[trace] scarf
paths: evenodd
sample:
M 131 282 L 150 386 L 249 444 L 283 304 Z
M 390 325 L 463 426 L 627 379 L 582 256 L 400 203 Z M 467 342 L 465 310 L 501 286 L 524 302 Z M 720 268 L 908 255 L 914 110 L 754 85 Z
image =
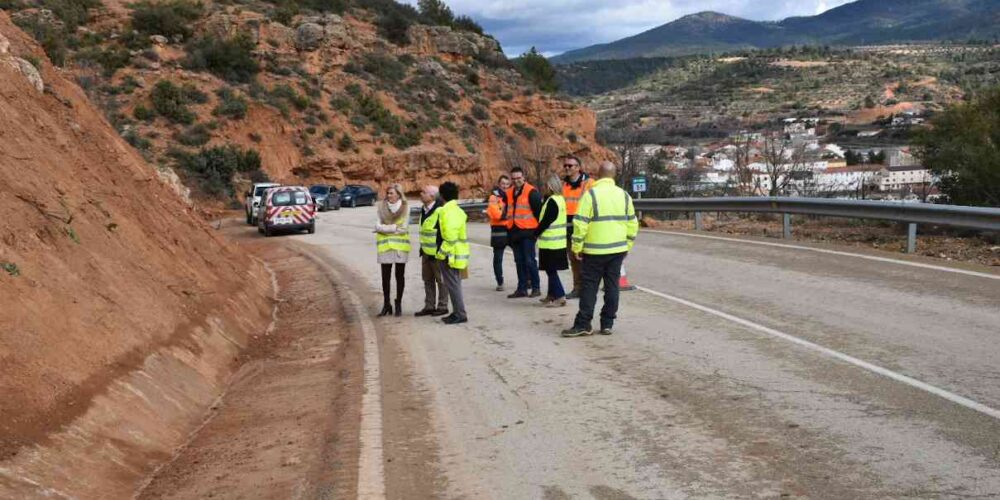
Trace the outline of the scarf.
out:
M 379 202 L 378 209 L 379 218 L 382 224 L 398 224 L 400 220 L 408 216 L 408 205 L 405 199 L 401 199 L 394 204 L 390 204 L 386 199 Z

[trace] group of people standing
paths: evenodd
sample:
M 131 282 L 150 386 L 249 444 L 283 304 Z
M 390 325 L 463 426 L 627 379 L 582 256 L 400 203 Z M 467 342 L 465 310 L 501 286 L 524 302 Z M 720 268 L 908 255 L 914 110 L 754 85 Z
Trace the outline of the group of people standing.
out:
M 486 213 L 490 221 L 496 291 L 505 291 L 503 261 L 506 248 L 512 248 L 516 266 L 517 286 L 506 298 L 541 297 L 540 271 L 544 271 L 548 279 L 546 295 L 539 300 L 547 307 L 564 307 L 569 299 L 580 299 L 580 308 L 573 325 L 561 333 L 565 338 L 593 334 L 592 324 L 598 291 L 602 282 L 604 286 L 604 305 L 600 314 L 600 334 L 611 335 L 618 308 L 619 282 L 623 260 L 633 245 L 639 226 L 631 197 L 615 184 L 615 166 L 609 162 L 601 163 L 596 181 L 584 172 L 579 157 L 563 157 L 564 178 L 553 176 L 544 180 L 541 190 L 528 182 L 522 169 L 515 168 L 500 177 L 489 198 Z M 457 202 L 459 186 L 447 181 L 439 187 L 427 186 L 421 192 L 422 207 L 420 232 L 422 275 L 425 286 L 425 305 L 415 316 L 445 316 L 444 323 L 455 324 L 468 322 L 460 280 L 468 276 L 469 244 L 466 229 L 467 216 Z M 410 250 L 407 224 L 408 210 L 399 185 L 391 185 L 378 206 L 378 220 L 375 228 L 385 304 L 380 315 L 400 315 L 405 265 Z M 573 283 L 570 292 L 566 293 L 558 272 L 572 268 Z M 390 299 L 391 274 L 394 266 L 396 272 L 397 292 L 394 307 Z M 451 315 L 447 308 L 449 297 L 452 305 Z

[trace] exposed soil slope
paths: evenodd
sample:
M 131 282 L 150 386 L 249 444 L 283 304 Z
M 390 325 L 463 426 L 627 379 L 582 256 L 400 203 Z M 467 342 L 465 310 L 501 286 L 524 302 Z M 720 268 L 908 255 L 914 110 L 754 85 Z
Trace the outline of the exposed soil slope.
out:
M 41 49 L 0 10 L 0 213 L 0 311 L 0 497 L 58 493 L 76 496 L 127 494 L 153 463 L 168 456 L 228 379 L 234 356 L 250 336 L 266 329 L 270 314 L 270 279 L 265 271 L 218 238 L 110 126 L 77 85 L 68 81 L 49 63 Z M 30 59 L 42 67 L 43 92 L 29 79 L 33 72 L 19 61 Z

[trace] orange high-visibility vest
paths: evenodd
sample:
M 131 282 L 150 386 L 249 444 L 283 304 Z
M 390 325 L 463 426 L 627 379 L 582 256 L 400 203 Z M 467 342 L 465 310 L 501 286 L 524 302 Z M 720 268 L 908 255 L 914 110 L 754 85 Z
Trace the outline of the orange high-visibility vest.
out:
M 594 180 L 585 174 L 581 174 L 584 178 L 580 183 L 580 187 L 573 189 L 570 183 L 564 182 L 562 192 L 566 205 L 566 211 L 568 216 L 574 216 L 577 214 L 579 202 L 584 193 L 585 193 L 593 186 Z
M 516 188 L 512 187 L 507 192 L 507 197 L 508 211 L 511 215 L 507 222 L 507 227 L 510 228 L 516 227 L 522 229 L 535 229 L 539 226 L 539 222 L 532 212 L 529 200 L 529 196 L 536 187 L 526 182 L 520 195 L 515 201 L 513 198 L 513 194 Z
M 492 193 L 489 198 L 488 205 L 486 213 L 490 220 L 490 226 L 508 227 L 508 219 L 512 216 L 506 212 L 502 198 Z

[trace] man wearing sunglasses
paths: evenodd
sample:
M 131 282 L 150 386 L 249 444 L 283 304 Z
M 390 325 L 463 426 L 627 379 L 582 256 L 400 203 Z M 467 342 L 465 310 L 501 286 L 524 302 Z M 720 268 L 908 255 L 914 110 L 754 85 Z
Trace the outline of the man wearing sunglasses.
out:
M 572 253 L 573 219 L 577 213 L 580 199 L 593 185 L 593 179 L 583 171 L 580 159 L 572 154 L 562 158 L 564 175 L 563 194 L 566 204 L 568 230 L 567 241 L 567 250 L 572 271 L 573 279 L 572 291 L 565 297 L 569 299 L 579 299 L 582 281 L 581 272 L 581 262 L 573 258 Z

